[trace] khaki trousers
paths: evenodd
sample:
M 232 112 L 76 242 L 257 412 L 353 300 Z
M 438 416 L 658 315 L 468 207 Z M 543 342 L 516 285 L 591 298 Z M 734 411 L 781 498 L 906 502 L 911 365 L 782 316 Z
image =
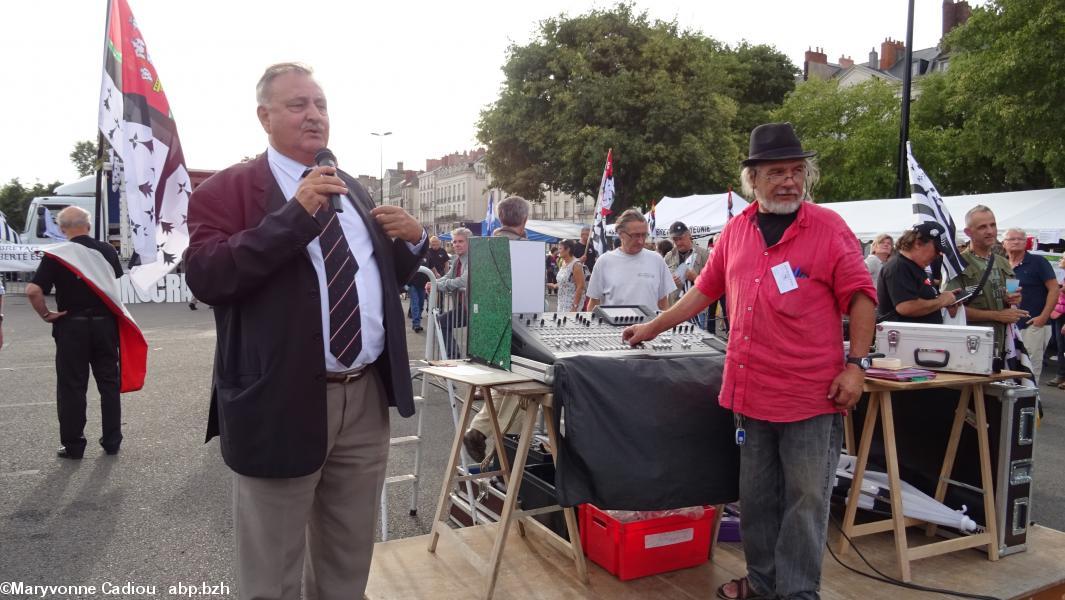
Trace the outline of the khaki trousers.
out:
M 390 437 L 388 408 L 382 384 L 374 367 L 359 380 L 345 384 L 327 383 L 328 432 L 326 461 L 317 472 L 303 477 L 276 479 L 234 475 L 234 516 L 236 535 L 239 595 L 242 600 L 293 600 L 301 597 L 301 578 L 304 598 L 316 600 L 350 600 L 363 598 L 372 556 L 378 503 L 386 471 Z
M 498 424 L 504 434 L 511 433 L 516 433 L 520 431 L 524 420 L 524 412 L 520 407 L 517 396 L 505 395 L 496 401 L 496 407 Z M 492 439 L 491 415 L 485 405 L 471 420 L 470 429 L 479 431 L 489 439 Z
M 1032 370 L 1037 383 L 1042 373 L 1044 355 L 1050 339 L 1052 325 L 1049 321 L 1047 326 L 1037 327 L 1032 325 L 1020 330 L 1021 334 L 1021 338 L 1029 354 L 1032 364 Z

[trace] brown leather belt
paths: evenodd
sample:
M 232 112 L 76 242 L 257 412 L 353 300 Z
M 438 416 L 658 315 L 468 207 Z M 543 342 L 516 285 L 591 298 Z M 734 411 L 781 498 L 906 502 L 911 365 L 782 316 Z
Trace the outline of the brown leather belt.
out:
M 356 370 L 342 373 L 326 372 L 325 379 L 327 383 L 350 383 L 358 380 L 367 373 L 369 367 L 368 365 Z

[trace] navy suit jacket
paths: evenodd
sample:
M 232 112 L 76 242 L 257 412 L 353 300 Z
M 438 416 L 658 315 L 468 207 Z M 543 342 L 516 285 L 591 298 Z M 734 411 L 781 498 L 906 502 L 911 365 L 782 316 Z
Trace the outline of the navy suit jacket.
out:
M 220 434 L 221 452 L 228 467 L 245 476 L 276 478 L 304 476 L 320 468 L 326 457 L 327 429 L 325 366 L 319 283 L 305 246 L 321 233 L 321 227 L 297 201 L 286 201 L 263 155 L 223 170 L 199 185 L 190 198 L 188 216 L 191 242 L 185 255 L 188 285 L 196 297 L 214 307 L 217 335 L 207 441 Z M 350 190 L 344 208 L 357 210 L 368 227 L 380 273 L 386 341 L 382 354 L 374 364 L 383 382 L 388 402 L 403 416 L 413 415 L 414 407 L 405 334 L 406 323 L 399 299 L 399 289 L 417 269 L 421 256 L 411 252 L 403 240 L 390 240 L 369 213 L 374 204 L 364 189 L 346 173 L 338 173 Z

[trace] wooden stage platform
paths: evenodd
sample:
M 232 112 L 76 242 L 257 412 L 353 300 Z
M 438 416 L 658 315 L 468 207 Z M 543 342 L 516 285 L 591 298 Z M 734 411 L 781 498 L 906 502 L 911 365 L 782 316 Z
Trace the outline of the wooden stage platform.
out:
M 589 585 L 577 581 L 572 561 L 559 553 L 531 528 L 526 538 L 519 537 L 516 527 L 511 529 L 494 596 L 498 600 L 596 599 L 641 600 L 649 599 L 702 600 L 713 598 L 717 586 L 745 573 L 742 547 L 735 543 L 720 544 L 714 549 L 713 560 L 699 567 L 623 582 L 588 560 Z M 912 562 L 913 583 L 1009 599 L 1062 600 L 1065 596 L 1065 533 L 1034 525 L 1028 533 L 1028 551 L 1000 558 L 998 562 L 989 562 L 983 552 L 968 550 Z M 427 551 L 429 535 L 377 543 L 365 598 L 372 600 L 397 599 L 466 599 L 479 597 L 484 585 L 469 564 L 445 539 L 440 542 L 435 555 Z M 940 596 L 910 590 L 868 579 L 844 569 L 825 551 L 821 597 L 826 600 L 935 598 Z M 891 535 L 884 533 L 857 539 L 858 548 L 881 572 L 898 578 Z M 486 557 L 491 549 L 491 537 L 485 529 L 486 525 L 456 530 L 474 550 Z M 842 560 L 859 570 L 870 572 L 852 549 Z M 919 545 L 928 539 L 910 528 L 910 544 Z

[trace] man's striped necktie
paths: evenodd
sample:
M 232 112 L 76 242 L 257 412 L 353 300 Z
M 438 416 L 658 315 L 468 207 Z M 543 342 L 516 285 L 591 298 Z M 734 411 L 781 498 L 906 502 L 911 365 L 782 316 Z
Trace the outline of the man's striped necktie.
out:
M 317 211 L 315 218 L 323 227 L 319 240 L 325 268 L 328 297 L 330 332 L 329 349 L 338 361 L 347 367 L 351 366 L 362 349 L 360 308 L 356 280 L 359 265 L 350 249 L 339 220 L 339 215 L 327 204 Z

